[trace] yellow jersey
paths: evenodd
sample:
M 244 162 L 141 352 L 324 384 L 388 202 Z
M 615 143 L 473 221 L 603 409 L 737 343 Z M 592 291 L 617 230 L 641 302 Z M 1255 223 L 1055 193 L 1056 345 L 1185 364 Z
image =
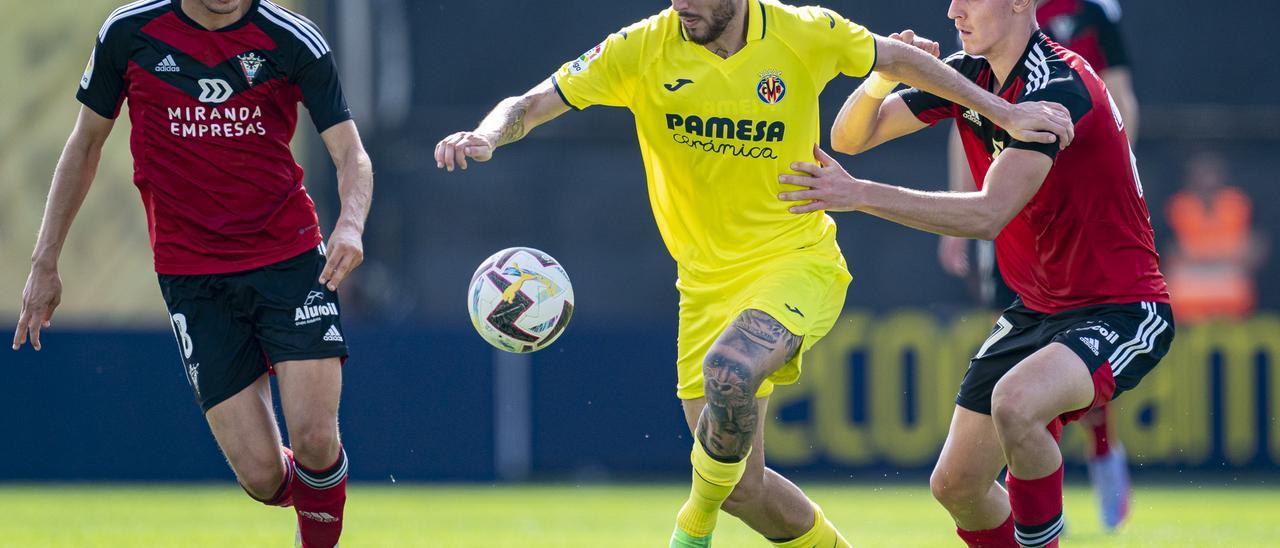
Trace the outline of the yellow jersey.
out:
M 560 68 L 552 78 L 564 102 L 576 110 L 598 105 L 626 107 L 633 113 L 647 175 L 650 200 L 659 229 L 670 253 L 684 271 L 711 276 L 801 249 L 834 244 L 835 223 L 822 212 L 794 215 L 776 195 L 785 190 L 778 180 L 794 161 L 814 162 L 813 147 L 820 141 L 819 94 L 837 74 L 865 77 L 875 64 L 875 37 L 863 27 L 820 7 L 794 7 L 771 0 L 749 0 L 746 46 L 725 60 L 687 38 L 676 10 L 668 9 L 608 36 L 603 42 Z

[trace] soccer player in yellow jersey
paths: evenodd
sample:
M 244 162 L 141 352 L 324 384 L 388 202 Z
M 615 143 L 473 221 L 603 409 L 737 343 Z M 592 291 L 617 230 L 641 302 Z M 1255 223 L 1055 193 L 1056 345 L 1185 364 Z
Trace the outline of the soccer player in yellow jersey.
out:
M 671 546 L 708 546 L 721 507 L 779 546 L 849 546 L 817 507 L 789 480 L 764 466 L 762 421 L 773 386 L 797 381 L 802 354 L 829 331 L 841 311 L 850 277 L 835 239 L 836 226 L 823 212 L 793 216 L 776 196 L 785 189 L 777 181 L 792 162 L 811 161 L 820 135 L 818 94 L 838 73 L 861 78 L 875 70 L 970 107 L 1033 142 L 1053 142 L 1055 134 L 1069 140 L 1070 117 L 1056 104 L 1012 105 L 978 88 L 929 54 L 897 41 L 883 38 L 825 8 L 788 6 L 773 0 L 672 0 L 670 9 L 618 31 L 521 96 L 504 99 L 474 130 L 452 134 L 436 144 L 435 157 L 440 168 L 466 168 L 468 159 L 486 162 L 497 148 L 520 139 L 533 128 L 569 111 L 600 105 L 627 107 L 633 112 L 648 178 L 649 196 L 661 234 L 677 265 L 680 298 L 677 391 L 693 436 L 693 490 L 677 516 Z

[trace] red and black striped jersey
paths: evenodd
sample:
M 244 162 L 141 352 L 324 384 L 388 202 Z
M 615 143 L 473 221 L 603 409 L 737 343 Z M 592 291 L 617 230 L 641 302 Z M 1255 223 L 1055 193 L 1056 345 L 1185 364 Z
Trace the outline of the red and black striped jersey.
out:
M 995 158 L 1007 148 L 1035 150 L 1054 158 L 1054 164 L 1036 195 L 1003 229 L 995 240 L 999 270 L 1008 284 L 1032 310 L 1050 313 L 1097 304 L 1169 301 L 1154 242 L 1154 235 L 1136 167 L 1121 118 L 1103 82 L 1084 59 L 1037 31 L 1032 35 L 1020 60 L 1000 89 L 987 59 L 956 53 L 945 62 L 972 81 L 1012 103 L 1050 100 L 1068 108 L 1075 124 L 1075 139 L 1067 149 L 1059 151 L 1057 144 L 1039 144 L 1012 140 L 1008 133 L 978 113 L 916 88 L 898 93 L 919 120 L 931 124 L 955 118 L 970 169 L 980 189 Z
M 252 269 L 293 257 L 322 242 L 315 207 L 302 184 L 303 173 L 289 147 L 297 125 L 297 103 L 305 104 L 318 132 L 351 118 L 329 47 L 315 24 L 267 0 L 253 0 L 248 13 L 234 24 L 214 31 L 206 30 L 182 11 L 179 0 L 142 0 L 116 8 L 103 24 L 76 98 L 99 115 L 115 119 L 127 97 L 132 128 L 131 145 L 135 168 L 134 179 L 146 208 L 157 273 L 179 275 L 225 273 Z
M 1037 6 L 1036 17 L 1041 27 L 1050 38 L 1083 57 L 1097 71 L 1102 72 L 1109 68 L 1129 66 L 1129 57 L 1119 28 L 1121 11 L 1118 0 L 1045 0 Z

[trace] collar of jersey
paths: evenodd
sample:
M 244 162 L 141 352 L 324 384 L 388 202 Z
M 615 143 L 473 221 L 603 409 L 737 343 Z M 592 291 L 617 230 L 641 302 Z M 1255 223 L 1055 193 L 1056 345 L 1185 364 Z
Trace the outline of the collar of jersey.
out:
M 1034 45 L 1041 43 L 1046 39 L 1046 36 L 1041 30 L 1037 29 L 1032 34 L 1026 45 L 1022 54 L 1010 73 L 997 93 L 997 95 L 1002 95 L 1016 79 L 1024 75 L 1027 71 L 1026 62 Z
M 172 8 L 175 14 L 178 18 L 189 26 L 197 30 L 207 32 L 228 32 L 239 28 L 249 23 L 251 17 L 259 8 L 260 0 L 251 0 L 251 5 L 242 18 L 225 27 L 220 28 L 216 30 L 210 30 L 206 28 L 198 22 L 188 16 L 181 8 L 181 0 L 173 0 L 172 4 Z
M 748 18 L 747 43 L 763 39 L 767 30 L 766 10 L 763 4 L 762 0 L 757 0 L 753 2 L 748 2 L 749 13 Z M 677 24 L 679 34 L 683 40 L 688 41 L 683 24 L 678 21 Z

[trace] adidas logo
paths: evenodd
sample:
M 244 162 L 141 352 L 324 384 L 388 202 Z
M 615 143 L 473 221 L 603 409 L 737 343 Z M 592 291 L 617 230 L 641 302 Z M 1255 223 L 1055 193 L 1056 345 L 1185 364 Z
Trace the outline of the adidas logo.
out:
M 180 68 L 174 59 L 171 54 L 165 57 L 159 64 L 157 64 L 154 70 L 157 72 L 180 72 Z
M 330 327 L 323 337 L 323 341 L 336 342 L 344 342 L 344 339 L 335 325 Z M 1095 345 L 1096 347 L 1096 340 Z
M 340 521 L 340 519 L 326 512 L 314 512 L 298 510 L 297 515 L 322 523 L 335 523 Z
M 971 122 L 980 127 L 982 126 L 981 118 L 976 111 L 972 109 L 969 109 L 964 113 L 963 117 L 967 120 Z
M 199 363 L 194 363 L 187 366 L 190 383 L 198 397 L 200 393 L 199 378 L 198 380 L 199 370 Z
M 1099 354 L 1099 342 L 1097 339 L 1086 337 L 1080 337 L 1080 341 L 1083 342 L 1097 357 Z

